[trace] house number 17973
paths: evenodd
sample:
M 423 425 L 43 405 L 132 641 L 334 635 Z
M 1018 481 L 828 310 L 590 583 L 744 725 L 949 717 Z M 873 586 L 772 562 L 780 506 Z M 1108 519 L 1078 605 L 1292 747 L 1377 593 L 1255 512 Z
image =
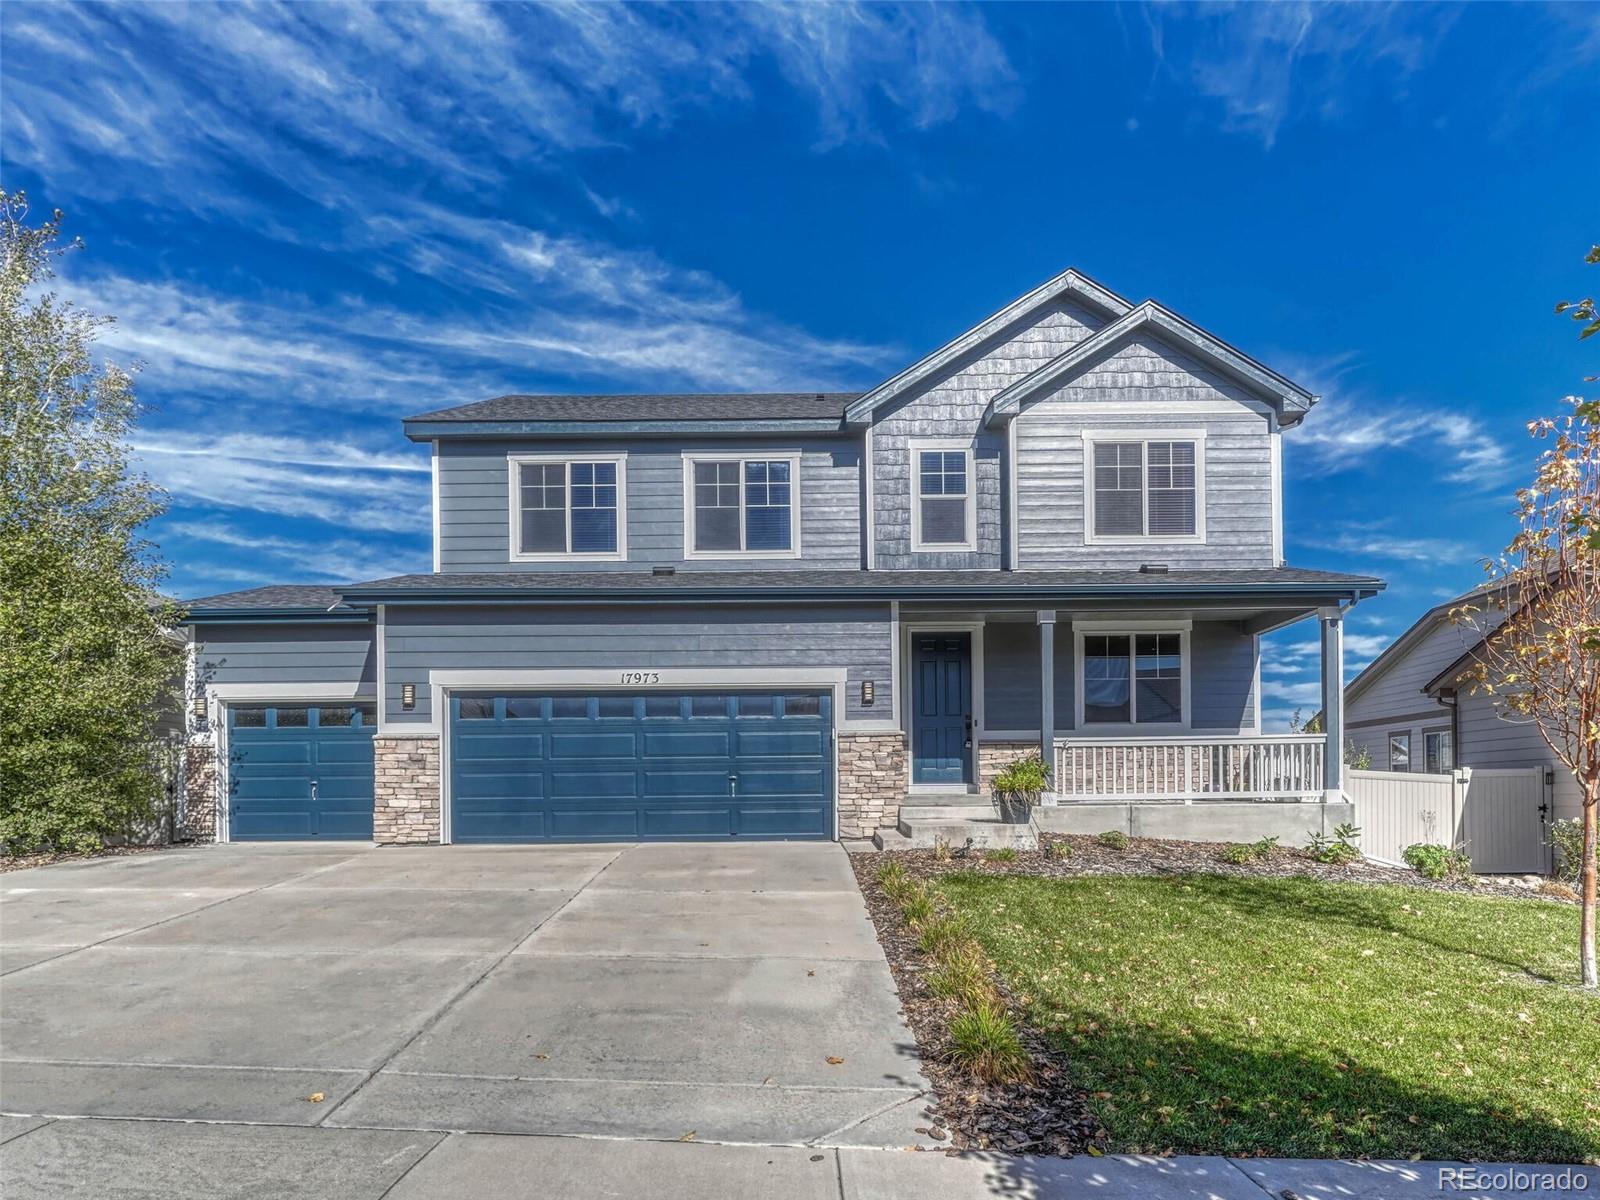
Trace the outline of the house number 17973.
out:
M 621 675 L 621 684 L 658 684 L 660 680 L 659 672 L 624 671 Z

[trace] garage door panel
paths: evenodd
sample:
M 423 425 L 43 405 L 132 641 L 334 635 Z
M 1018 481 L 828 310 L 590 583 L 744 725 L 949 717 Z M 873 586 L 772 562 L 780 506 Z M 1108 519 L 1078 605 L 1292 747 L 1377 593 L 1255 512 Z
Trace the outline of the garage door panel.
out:
M 330 839 L 366 839 L 372 837 L 374 782 L 372 729 L 366 708 L 346 704 L 331 710 L 328 728 L 321 728 L 318 706 L 229 707 L 229 836 L 237 840 Z M 248 719 L 241 725 L 237 720 L 242 711 Z
M 280 764 L 288 766 L 301 766 L 310 764 L 313 760 L 313 749 L 310 741 L 298 733 L 291 738 L 280 737 L 277 731 L 250 731 L 254 736 L 236 749 L 243 751 L 248 746 L 247 754 L 251 763 L 261 766 Z
M 767 837 L 831 837 L 831 695 L 760 693 L 626 694 L 469 695 L 451 697 L 452 837 L 459 841 Z M 492 718 L 461 720 L 462 707 Z

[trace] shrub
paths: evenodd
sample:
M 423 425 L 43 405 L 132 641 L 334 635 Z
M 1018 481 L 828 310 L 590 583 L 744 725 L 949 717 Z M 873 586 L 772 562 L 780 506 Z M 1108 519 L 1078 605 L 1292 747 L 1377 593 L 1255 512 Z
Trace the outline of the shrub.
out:
M 886 893 L 908 881 L 906 870 L 902 864 L 891 859 L 881 864 L 877 870 L 876 877 L 880 885 Z
M 934 860 L 941 863 L 950 861 L 953 856 L 953 850 L 948 840 L 942 837 L 936 837 L 931 853 Z
M 1309 844 L 1308 851 L 1317 861 L 1331 865 L 1343 865 L 1357 860 L 1362 856 L 1357 844 L 1360 834 L 1360 828 L 1348 822 L 1335 826 L 1334 835 L 1330 837 L 1318 831 L 1308 831 Z
M 921 923 L 918 945 L 922 951 L 936 958 L 944 959 L 971 943 L 971 933 L 966 923 L 953 916 L 940 914 L 932 917 Z
M 987 959 L 975 945 L 967 944 L 952 948 L 926 977 L 929 988 L 936 996 L 956 1000 L 968 1007 L 997 999 Z
M 1000 847 L 985 852 L 984 857 L 987 861 L 1000 862 L 1011 862 L 1016 860 L 1018 856 L 1017 849 L 1010 847 Z
M 898 902 L 902 916 L 908 924 L 915 925 L 928 921 L 935 913 L 933 901 L 925 889 L 916 887 L 905 894 Z
M 1465 854 L 1442 845 L 1427 843 L 1418 843 L 1407 847 L 1402 854 L 1403 861 L 1427 878 L 1435 880 L 1450 878 L 1468 878 L 1471 874 L 1470 858 Z
M 1269 835 L 1258 840 L 1250 845 L 1255 857 L 1259 859 L 1268 858 L 1277 847 L 1279 839 L 1277 835 Z
M 1572 818 L 1552 822 L 1548 844 L 1556 850 L 1555 876 L 1558 880 L 1571 885 L 1578 881 L 1582 856 L 1582 823 L 1580 819 Z M 1597 860 L 1600 860 L 1600 846 L 1597 846 Z
M 1008 1083 L 1022 1081 L 1031 1076 L 1027 1053 L 1011 1017 L 1004 1007 L 992 1000 L 968 1007 L 950 1022 L 947 1056 L 953 1064 L 975 1077 L 990 1083 Z
M 1244 843 L 1229 843 L 1219 852 L 1218 856 L 1222 861 L 1235 864 L 1246 864 L 1253 860 L 1255 856 L 1252 846 Z
M 1038 751 L 1015 760 L 993 778 L 991 787 L 996 792 L 1035 798 L 1048 789 L 1051 771 L 1050 767 Z
M 1119 830 L 1107 830 L 1096 835 L 1096 840 L 1105 847 L 1116 850 L 1124 850 L 1129 846 L 1130 840 L 1127 834 Z
M 1064 860 L 1072 857 L 1075 852 L 1071 843 L 1062 840 L 1050 843 L 1047 852 L 1051 857 Z

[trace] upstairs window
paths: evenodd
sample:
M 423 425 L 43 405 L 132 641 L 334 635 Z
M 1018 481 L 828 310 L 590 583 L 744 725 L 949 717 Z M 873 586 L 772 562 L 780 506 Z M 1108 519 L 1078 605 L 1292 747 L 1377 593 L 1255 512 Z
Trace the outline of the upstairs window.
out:
M 621 457 L 573 459 L 523 456 L 510 459 L 513 492 L 511 530 L 512 560 L 533 561 L 571 558 L 618 559 L 625 557 L 624 501 L 626 461 Z
M 799 456 L 779 458 L 705 457 L 686 456 L 686 522 L 688 537 L 687 557 L 763 556 L 768 557 L 794 557 L 798 552 L 796 487 L 799 473 Z
M 1157 439 L 1134 439 L 1108 435 L 1085 435 L 1088 468 L 1089 542 L 1204 541 L 1203 439 L 1199 435 Z
M 913 516 L 913 551 L 974 550 L 975 492 L 971 447 L 956 446 L 920 445 L 913 443 L 911 450 L 914 475 L 912 483 L 916 500 Z

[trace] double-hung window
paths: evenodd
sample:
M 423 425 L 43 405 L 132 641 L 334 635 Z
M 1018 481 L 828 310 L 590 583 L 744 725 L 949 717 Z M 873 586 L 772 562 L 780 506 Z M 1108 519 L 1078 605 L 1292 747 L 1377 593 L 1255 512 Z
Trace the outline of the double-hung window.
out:
M 799 456 L 761 457 L 685 455 L 685 513 L 687 557 L 795 557 L 799 553 L 798 498 Z
M 511 558 L 522 562 L 571 558 L 618 559 L 626 557 L 625 506 L 625 459 L 619 456 L 573 458 L 536 456 L 513 456 L 509 461 L 512 487 L 511 512 Z
M 1087 542 L 1204 541 L 1204 437 L 1198 432 L 1143 438 L 1114 433 L 1085 434 L 1087 517 Z
M 913 442 L 911 446 L 914 497 L 912 547 L 914 551 L 957 551 L 975 549 L 975 484 L 971 446 Z
M 1186 726 L 1185 677 L 1187 662 L 1187 635 L 1181 631 L 1153 631 L 1145 632 L 1081 632 L 1078 645 L 1081 670 L 1079 726 Z

